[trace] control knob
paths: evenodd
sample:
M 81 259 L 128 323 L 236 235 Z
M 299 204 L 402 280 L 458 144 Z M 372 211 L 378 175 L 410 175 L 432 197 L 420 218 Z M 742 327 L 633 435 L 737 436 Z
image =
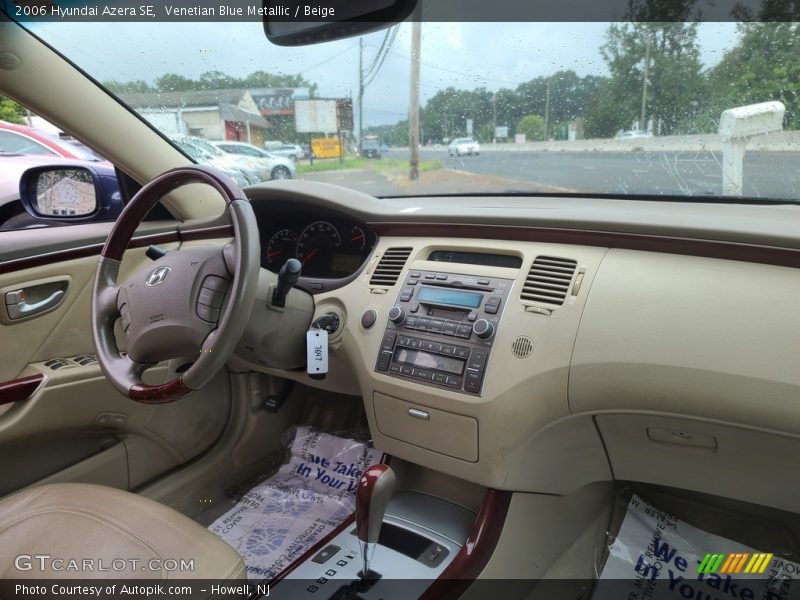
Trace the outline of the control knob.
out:
M 389 311 L 388 316 L 389 320 L 396 325 L 400 325 L 404 321 L 406 317 L 406 313 L 404 309 L 398 306 L 393 306 Z
M 492 323 L 485 319 L 479 319 L 474 322 L 473 327 L 473 332 L 478 338 L 483 339 L 489 339 L 493 335 L 494 331 L 494 327 Z

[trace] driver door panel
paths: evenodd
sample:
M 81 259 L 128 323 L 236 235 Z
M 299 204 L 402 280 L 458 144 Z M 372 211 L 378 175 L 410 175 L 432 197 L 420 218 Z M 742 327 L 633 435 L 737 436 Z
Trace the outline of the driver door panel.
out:
M 91 482 L 129 490 L 192 458 L 210 446 L 221 433 L 227 419 L 230 401 L 226 375 L 223 370 L 208 386 L 176 402 L 164 405 L 147 405 L 134 402 L 112 389 L 95 360 L 90 325 L 91 295 L 98 254 L 77 257 L 74 250 L 53 254 L 24 269 L 8 270 L 8 260 L 18 259 L 7 246 L 0 253 L 0 289 L 11 290 L 38 282 L 65 282 L 63 296 L 53 307 L 22 319 L 10 320 L 4 301 L 0 300 L 4 318 L 0 319 L 0 471 L 4 475 L 0 484 L 0 496 L 36 483 L 63 481 Z M 190 359 L 163 362 L 145 373 L 145 381 L 156 386 L 176 377 L 176 371 Z M 126 251 L 120 274 L 120 282 L 149 262 L 143 246 Z M 42 378 L 41 384 L 24 388 L 12 382 L 33 376 Z M 74 226 L 49 229 L 46 233 L 51 239 L 63 231 L 74 237 Z M 163 233 L 159 244 L 167 249 L 179 247 L 177 232 L 170 243 L 165 243 Z

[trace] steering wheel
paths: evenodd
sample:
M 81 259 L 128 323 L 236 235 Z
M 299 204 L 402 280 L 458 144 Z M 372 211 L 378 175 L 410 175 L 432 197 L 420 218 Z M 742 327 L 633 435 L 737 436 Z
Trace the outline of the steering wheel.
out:
M 250 203 L 234 180 L 210 167 L 195 165 L 167 171 L 144 186 L 124 208 L 103 247 L 96 272 L 92 300 L 92 332 L 98 361 L 107 378 L 118 391 L 136 401 L 154 404 L 174 401 L 203 386 L 224 366 L 244 332 L 256 295 L 260 265 L 260 243 L 257 223 Z M 204 183 L 216 189 L 223 197 L 234 228 L 234 242 L 224 248 L 199 246 L 169 252 L 140 270 L 122 284 L 117 283 L 121 260 L 134 232 L 150 209 L 166 194 L 189 183 Z M 194 355 L 199 356 L 188 369 L 175 379 L 162 385 L 147 385 L 141 379 L 145 369 L 163 360 Z M 119 317 L 127 342 L 127 354 L 121 354 L 116 342 L 114 327 Z

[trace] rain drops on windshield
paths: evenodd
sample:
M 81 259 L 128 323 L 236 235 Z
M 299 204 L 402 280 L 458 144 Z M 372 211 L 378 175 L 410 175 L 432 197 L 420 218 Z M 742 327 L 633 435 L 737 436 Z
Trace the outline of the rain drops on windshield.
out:
M 734 196 L 774 199 L 800 198 L 800 62 L 800 37 L 797 23 L 656 22 L 618 23 L 444 23 L 402 24 L 358 37 L 304 47 L 278 47 L 267 42 L 259 23 L 195 23 L 119 24 L 112 56 L 102 50 L 107 41 L 102 24 L 40 24 L 34 31 L 80 65 L 144 119 L 171 139 L 192 160 L 211 163 L 232 175 L 244 186 L 275 178 L 296 178 L 333 182 L 379 196 L 429 195 L 473 192 L 713 197 Z M 723 133 L 723 112 L 739 119 L 731 135 Z M 742 130 L 753 117 L 770 123 L 757 131 Z

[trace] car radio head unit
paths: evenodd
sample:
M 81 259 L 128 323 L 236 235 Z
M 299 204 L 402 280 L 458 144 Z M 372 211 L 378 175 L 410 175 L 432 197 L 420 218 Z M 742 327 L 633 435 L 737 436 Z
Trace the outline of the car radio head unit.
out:
M 392 376 L 415 380 L 419 382 L 479 396 L 489 355 L 511 287 L 513 280 L 426 271 L 410 271 L 393 307 L 389 311 L 387 324 L 376 364 L 376 371 Z

